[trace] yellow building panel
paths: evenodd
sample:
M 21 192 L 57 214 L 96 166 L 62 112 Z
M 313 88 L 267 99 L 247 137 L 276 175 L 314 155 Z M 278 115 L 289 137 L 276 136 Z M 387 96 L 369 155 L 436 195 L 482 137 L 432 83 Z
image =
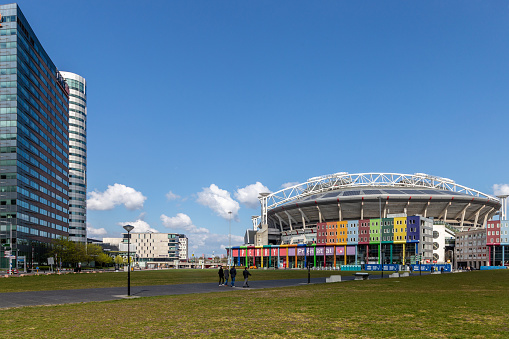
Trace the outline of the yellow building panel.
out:
M 407 229 L 407 218 L 405 217 L 397 217 L 395 218 L 394 219 L 394 243 L 406 243 Z
M 338 232 L 337 239 L 337 243 L 341 245 L 346 245 L 348 240 L 348 221 L 339 221 L 338 223 L 337 221 L 338 227 Z

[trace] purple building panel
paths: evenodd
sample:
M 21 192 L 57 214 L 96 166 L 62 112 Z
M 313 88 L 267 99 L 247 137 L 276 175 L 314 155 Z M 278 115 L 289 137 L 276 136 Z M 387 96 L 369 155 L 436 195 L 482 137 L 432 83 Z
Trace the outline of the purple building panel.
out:
M 418 216 L 411 216 L 407 217 L 407 242 L 410 243 L 418 243 L 420 238 L 420 217 Z
M 356 246 L 347 246 L 347 255 L 355 255 L 356 253 Z

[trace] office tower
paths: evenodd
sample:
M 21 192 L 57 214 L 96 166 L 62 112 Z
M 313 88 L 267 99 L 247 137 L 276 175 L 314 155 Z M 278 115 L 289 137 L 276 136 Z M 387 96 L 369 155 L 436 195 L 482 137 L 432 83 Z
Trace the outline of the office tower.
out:
M 0 266 L 6 267 L 15 259 L 25 259 L 28 265 L 46 261 L 48 245 L 55 239 L 68 235 L 68 120 L 68 108 L 69 92 L 67 84 L 45 51 L 17 4 L 0 5 L 1 23 L 0 34 L 0 240 L 2 246 Z M 4 258 L 5 252 L 9 250 L 14 258 Z
M 86 80 L 79 75 L 69 72 L 60 71 L 61 75 L 63 76 L 69 87 L 69 240 L 86 243 L 87 238 L 86 227 L 86 163 L 87 150 L 86 135 L 87 106 L 86 99 Z

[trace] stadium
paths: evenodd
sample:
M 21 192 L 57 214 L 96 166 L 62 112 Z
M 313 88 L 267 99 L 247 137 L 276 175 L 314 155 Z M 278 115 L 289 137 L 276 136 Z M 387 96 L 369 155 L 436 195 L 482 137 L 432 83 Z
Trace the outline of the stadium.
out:
M 273 193 L 261 193 L 259 198 L 261 205 L 261 216 L 253 216 L 253 229 L 246 232 L 245 241 L 246 246 L 232 247 L 232 253 L 239 264 L 249 263 L 258 266 L 274 266 L 295 267 L 304 265 L 312 254 L 314 264 L 336 266 L 339 256 L 342 264 L 393 263 L 408 264 L 418 259 L 446 263 L 447 246 L 441 246 L 432 239 L 445 238 L 434 229 L 442 229 L 446 236 L 453 237 L 455 232 L 482 227 L 502 208 L 500 199 L 456 183 L 452 180 L 421 173 L 411 174 L 389 173 L 365 173 L 351 174 L 343 172 L 308 179 L 304 182 Z M 433 253 L 440 250 L 441 255 Z

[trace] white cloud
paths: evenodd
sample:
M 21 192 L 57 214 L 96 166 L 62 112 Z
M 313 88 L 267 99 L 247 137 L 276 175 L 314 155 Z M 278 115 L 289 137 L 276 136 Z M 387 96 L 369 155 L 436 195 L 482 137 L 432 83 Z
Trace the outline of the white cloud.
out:
M 493 187 L 494 194 L 497 196 L 498 195 L 509 195 L 509 184 L 494 184 Z
M 119 222 L 118 225 L 123 226 L 127 225 L 131 225 L 135 228 L 131 231 L 134 233 L 141 233 L 148 232 L 159 233 L 159 231 L 151 227 L 148 223 L 141 219 L 137 219 L 136 221 L 132 222 Z
M 97 229 L 90 226 L 87 226 L 87 235 L 94 236 L 99 235 L 103 235 L 107 234 L 107 232 L 105 228 L 99 228 Z
M 206 234 L 211 232 L 205 228 L 199 228 L 193 224 L 191 218 L 187 215 L 183 213 L 179 213 L 174 217 L 169 217 L 163 214 L 160 218 L 164 226 L 173 230 L 184 230 L 184 233 L 199 234 Z
M 116 183 L 113 186 L 109 185 L 106 191 L 102 192 L 94 191 L 89 193 L 89 197 L 87 201 L 87 210 L 110 210 L 119 205 L 124 205 L 127 209 L 132 210 L 142 208 L 147 197 L 143 196 L 142 193 L 130 187 Z
M 228 212 L 232 211 L 232 217 L 236 218 L 238 211 L 240 207 L 238 202 L 231 198 L 230 194 L 228 191 L 220 189 L 217 185 L 211 183 L 210 187 L 204 188 L 203 191 L 199 192 L 197 202 L 211 209 L 219 216 L 225 219 L 229 219 L 230 217 Z
M 220 249 L 225 251 L 222 253 L 214 253 L 217 255 L 226 254 L 226 247 L 228 247 L 229 240 L 228 239 L 228 234 L 216 234 L 210 233 L 208 234 L 200 234 L 196 235 L 188 236 L 189 242 L 189 257 L 196 250 L 200 251 L 199 253 L 195 253 L 195 256 L 201 256 L 202 253 L 212 254 L 212 250 Z M 231 240 L 232 246 L 236 246 L 244 243 L 244 237 L 235 235 L 231 235 Z
M 163 214 L 161 218 L 163 225 L 175 231 L 180 230 L 188 237 L 189 243 L 189 254 L 190 258 L 194 251 L 196 256 L 198 257 L 205 253 L 209 255 L 214 251 L 223 250 L 225 253 L 214 253 L 218 255 L 226 253 L 225 250 L 228 245 L 228 234 L 218 234 L 212 233 L 206 228 L 198 227 L 194 225 L 190 217 L 183 213 L 179 213 L 174 217 L 169 217 Z M 243 236 L 232 235 L 231 240 L 232 246 L 243 244 L 244 240 Z
M 284 190 L 284 188 L 288 188 L 299 184 L 299 182 L 288 182 L 281 185 L 281 186 Z
M 259 194 L 263 192 L 270 192 L 270 190 L 260 182 L 256 182 L 255 184 L 252 184 L 245 187 L 237 190 L 234 195 L 237 200 L 246 206 L 250 208 L 256 208 L 261 206 L 258 199 Z
M 169 191 L 166 195 L 167 199 L 169 200 L 173 200 L 180 199 L 180 196 L 176 194 L 175 194 L 171 191 Z

